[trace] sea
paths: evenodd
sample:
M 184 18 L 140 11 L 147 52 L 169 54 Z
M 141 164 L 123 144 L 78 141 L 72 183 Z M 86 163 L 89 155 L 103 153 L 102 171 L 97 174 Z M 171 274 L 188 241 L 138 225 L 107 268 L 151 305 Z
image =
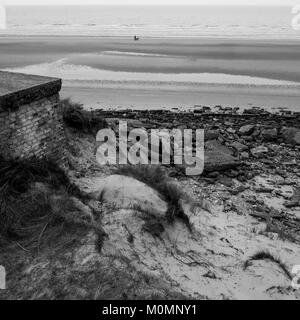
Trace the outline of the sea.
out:
M 291 7 L 235 6 L 128 6 L 118 6 L 113 6 L 6 6 L 6 29 L 0 28 L 0 35 L 8 34 L 27 35 L 79 35 L 102 36 L 115 36 L 119 37 L 137 35 L 144 37 L 203 37 L 271 39 L 300 39 L 300 31 L 292 29 L 292 20 L 294 16 Z

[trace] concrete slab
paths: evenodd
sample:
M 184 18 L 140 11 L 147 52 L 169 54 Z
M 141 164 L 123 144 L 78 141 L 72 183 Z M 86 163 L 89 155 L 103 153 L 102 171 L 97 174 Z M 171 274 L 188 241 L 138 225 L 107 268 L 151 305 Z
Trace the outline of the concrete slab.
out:
M 32 102 L 39 99 L 53 95 L 59 92 L 61 88 L 61 79 L 31 75 L 23 74 L 19 73 L 15 73 L 0 71 L 0 108 L 5 109 L 14 109 L 24 104 Z

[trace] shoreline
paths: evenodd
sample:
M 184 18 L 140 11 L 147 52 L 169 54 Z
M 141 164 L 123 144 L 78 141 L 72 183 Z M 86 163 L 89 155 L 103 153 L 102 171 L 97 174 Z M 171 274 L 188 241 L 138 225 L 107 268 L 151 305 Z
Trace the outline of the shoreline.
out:
M 69 87 L 67 81 L 63 86 L 61 93 L 61 98 L 70 98 L 75 102 L 83 103 L 87 108 L 101 108 L 105 109 L 116 108 L 124 110 L 128 108 L 133 109 L 170 109 L 174 108 L 193 109 L 195 105 L 204 105 L 212 107 L 219 105 L 226 107 L 238 107 L 242 110 L 249 108 L 253 106 L 262 107 L 269 111 L 275 110 L 281 108 L 286 108 L 292 111 L 300 111 L 299 104 L 300 95 L 292 96 L 287 91 L 279 90 L 274 90 L 268 93 L 263 88 L 253 89 L 250 93 L 248 88 L 221 88 L 211 87 L 203 88 L 199 87 L 194 89 L 186 88 L 182 90 L 175 89 L 171 90 L 167 87 L 163 88 L 140 88 L 134 87 L 130 88 L 106 87 L 105 88 L 99 87 L 83 87 L 79 85 Z

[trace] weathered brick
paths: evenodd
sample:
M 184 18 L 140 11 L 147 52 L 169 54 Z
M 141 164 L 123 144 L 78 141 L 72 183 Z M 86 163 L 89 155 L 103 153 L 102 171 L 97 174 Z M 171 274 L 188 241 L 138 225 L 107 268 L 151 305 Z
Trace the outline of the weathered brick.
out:
M 28 158 L 34 156 L 41 158 L 47 156 L 58 160 L 59 161 L 64 158 L 63 151 L 65 141 L 65 137 L 62 122 L 62 115 L 60 111 L 58 102 L 59 98 L 58 94 L 50 97 L 41 99 L 19 107 L 18 109 L 11 111 L 0 111 L 0 153 L 6 158 Z

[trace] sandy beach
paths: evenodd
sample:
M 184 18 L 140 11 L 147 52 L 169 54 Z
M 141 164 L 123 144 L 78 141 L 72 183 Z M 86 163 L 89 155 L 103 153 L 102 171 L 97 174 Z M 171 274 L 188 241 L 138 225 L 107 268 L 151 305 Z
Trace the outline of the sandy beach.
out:
M 135 41 L 131 38 L 79 36 L 2 36 L 0 40 L 0 69 L 51 76 L 63 77 L 64 83 L 61 97 L 69 97 L 88 106 L 105 108 L 109 107 L 160 108 L 178 107 L 189 108 L 199 104 L 213 106 L 217 104 L 242 107 L 259 106 L 269 109 L 283 107 L 297 111 L 299 107 L 300 93 L 300 61 L 299 57 L 300 43 L 292 40 L 250 40 L 191 38 L 147 38 Z

